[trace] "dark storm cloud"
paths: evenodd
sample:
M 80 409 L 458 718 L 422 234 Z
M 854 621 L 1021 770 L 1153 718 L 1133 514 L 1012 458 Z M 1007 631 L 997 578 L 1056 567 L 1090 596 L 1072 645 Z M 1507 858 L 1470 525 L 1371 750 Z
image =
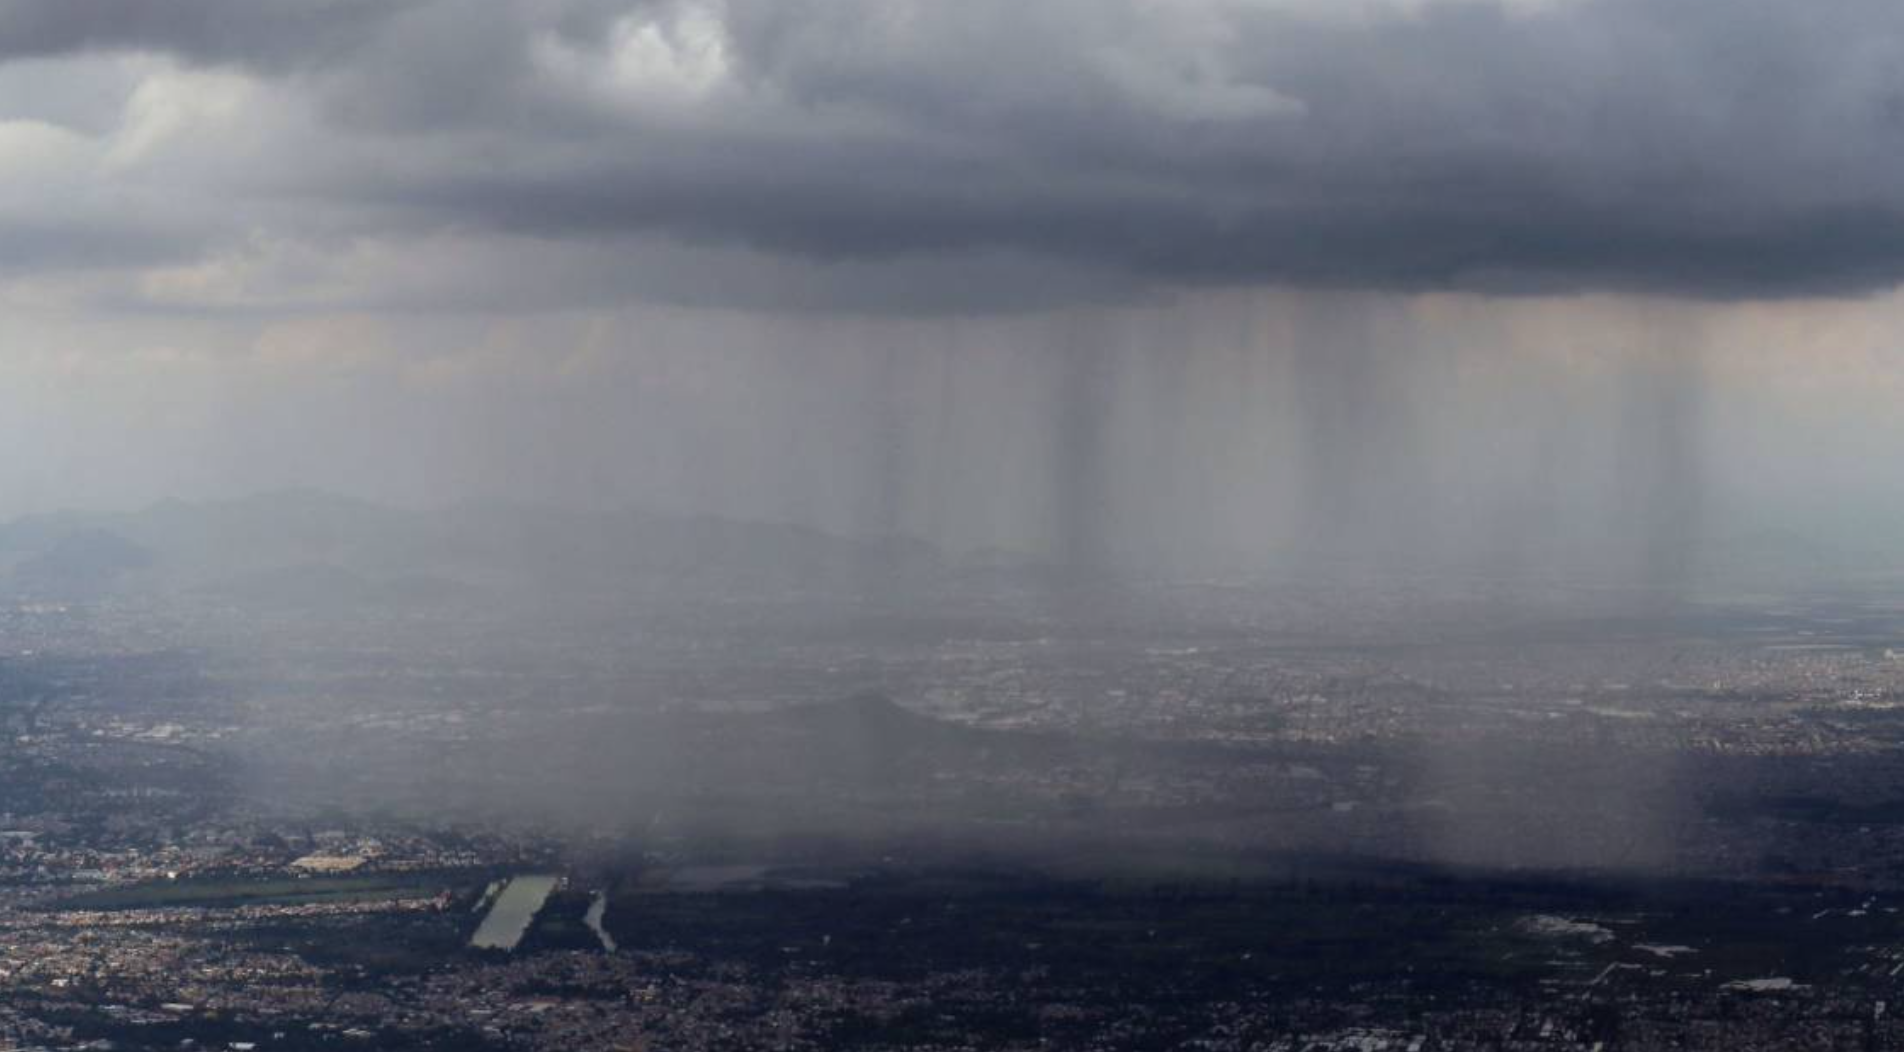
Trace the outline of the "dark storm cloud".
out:
M 0 16 L 0 55 L 105 47 L 162 50 L 193 61 L 302 72 L 286 86 L 312 105 L 327 136 L 280 147 L 313 156 L 296 192 L 332 206 L 373 205 L 377 223 L 591 242 L 657 237 L 807 260 L 858 262 L 1008 253 L 1168 284 L 1279 281 L 1330 286 L 1544 291 L 1605 287 L 1720 296 L 1857 292 L 1896 283 L 1904 267 L 1904 8 L 1884 0 L 1792 4 L 1778 0 L 1432 0 L 1411 4 L 1282 0 L 969 0 L 651 0 L 642 3 L 427 0 L 406 4 L 62 1 L 11 5 Z
M 196 61 L 274 68 L 332 60 L 376 37 L 381 23 L 411 4 L 404 0 L 9 0 L 0 7 L 0 58 L 15 59 L 91 51 L 128 50 L 168 52 Z

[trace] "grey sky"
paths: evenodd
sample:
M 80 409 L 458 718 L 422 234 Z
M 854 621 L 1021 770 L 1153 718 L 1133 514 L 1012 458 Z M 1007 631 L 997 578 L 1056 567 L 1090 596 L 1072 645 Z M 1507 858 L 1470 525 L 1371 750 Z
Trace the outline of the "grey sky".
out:
M 1599 544 L 1646 573 L 1666 573 L 1717 522 L 1774 522 L 1868 537 L 1904 512 L 1904 476 L 1869 453 L 1900 442 L 1904 258 L 1904 9 L 1885 0 L 706 0 L 0 0 L 0 443 L 0 513 L 306 485 L 426 502 L 495 495 L 770 516 L 851 531 L 905 530 L 959 547 L 1240 557 L 1315 541 L 1511 562 Z

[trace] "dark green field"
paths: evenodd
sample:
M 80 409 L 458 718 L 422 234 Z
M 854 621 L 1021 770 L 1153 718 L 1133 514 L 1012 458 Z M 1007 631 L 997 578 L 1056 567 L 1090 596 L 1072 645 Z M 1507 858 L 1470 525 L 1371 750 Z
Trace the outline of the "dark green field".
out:
M 262 905 L 297 905 L 332 902 L 351 902 L 432 897 L 447 890 L 459 890 L 482 883 L 484 878 L 467 873 L 410 873 L 296 877 L 196 879 L 153 882 L 91 891 L 57 901 L 51 908 L 82 910 L 127 910 L 177 908 L 226 908 Z

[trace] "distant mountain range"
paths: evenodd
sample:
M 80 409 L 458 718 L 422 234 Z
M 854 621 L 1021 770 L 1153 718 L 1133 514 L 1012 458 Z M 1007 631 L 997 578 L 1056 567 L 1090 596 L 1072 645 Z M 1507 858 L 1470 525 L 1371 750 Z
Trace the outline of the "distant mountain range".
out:
M 119 593 L 178 592 L 234 605 L 337 609 L 365 606 L 438 606 L 502 596 L 594 597 L 618 601 L 645 596 L 758 596 L 801 591 L 886 595 L 953 582 L 969 587 L 1063 589 L 1077 572 L 1021 553 L 987 549 L 952 560 L 924 541 L 907 538 L 847 538 L 799 525 L 629 511 L 587 512 L 495 502 L 413 511 L 305 489 L 218 501 L 169 500 L 131 512 L 67 512 L 30 516 L 0 525 L 0 586 L 23 598 L 76 599 Z M 1853 582 L 1892 572 L 1899 563 L 1886 553 L 1824 541 L 1790 530 L 1737 530 L 1692 544 L 1676 587 L 1731 586 L 1781 590 Z M 1311 558 L 1278 563 L 1280 569 L 1341 580 L 1387 580 L 1393 567 Z M 1531 579 L 1598 578 L 1597 570 L 1536 561 L 1523 569 Z M 1238 563 L 1239 580 L 1263 569 Z
M 0 569 L 16 593 L 51 598 L 92 596 L 116 590 L 179 589 L 246 602 L 325 606 L 370 603 L 432 603 L 454 601 L 493 590 L 627 593 L 633 591 L 832 588 L 861 589 L 932 577 L 943 569 L 939 551 L 924 542 L 904 538 L 850 539 L 795 525 L 633 512 L 581 512 L 498 504 L 411 511 L 318 492 L 291 491 L 224 501 L 165 501 L 140 511 L 115 513 L 66 512 L 25 517 L 0 527 Z
M 30 592 L 69 596 L 92 596 L 108 590 L 124 575 L 147 569 L 155 562 L 154 552 L 117 533 L 95 527 L 81 526 L 68 531 L 49 533 L 44 542 L 15 564 L 12 575 L 17 586 Z

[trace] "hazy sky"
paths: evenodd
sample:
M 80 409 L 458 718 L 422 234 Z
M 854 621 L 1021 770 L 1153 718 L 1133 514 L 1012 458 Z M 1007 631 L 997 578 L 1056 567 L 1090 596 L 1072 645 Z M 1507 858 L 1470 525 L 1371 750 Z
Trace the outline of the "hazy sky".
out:
M 673 0 L 0 0 L 0 513 L 309 485 L 409 501 L 497 495 L 709 510 L 923 534 L 960 546 L 1100 543 L 1123 550 L 1248 550 L 1325 533 L 1377 548 L 1402 544 L 1512 551 L 1530 536 L 1620 534 L 1641 552 L 1708 532 L 1715 517 L 1844 531 L 1901 509 L 1904 269 L 1904 8 L 1889 0 Z

